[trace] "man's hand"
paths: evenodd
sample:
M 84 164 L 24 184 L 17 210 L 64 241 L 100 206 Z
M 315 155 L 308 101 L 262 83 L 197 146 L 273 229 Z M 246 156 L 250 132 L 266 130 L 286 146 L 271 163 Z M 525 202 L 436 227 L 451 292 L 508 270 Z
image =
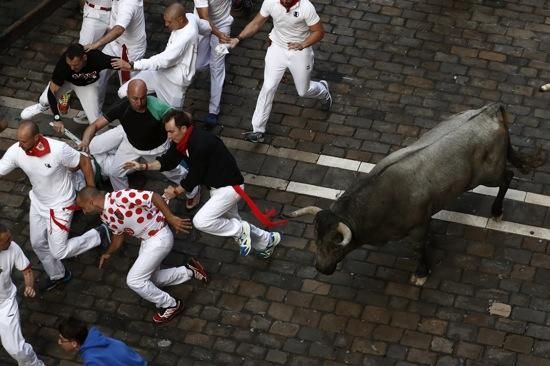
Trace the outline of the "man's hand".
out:
M 134 170 L 138 171 L 141 170 L 142 164 L 136 161 L 128 161 L 123 164 L 123 168 L 126 170 Z
M 63 135 L 65 130 L 64 125 L 62 122 L 58 121 L 55 121 L 50 124 L 56 133 Z
M 294 42 L 288 42 L 287 45 L 289 50 L 303 50 L 305 48 L 303 44 L 302 43 Z
M 91 43 L 93 44 L 84 45 L 84 50 L 87 52 L 91 50 L 93 50 L 99 48 L 97 44 L 95 43 Z
M 100 258 L 98 268 L 102 269 L 104 266 L 108 261 L 111 257 L 111 254 L 102 254 Z
M 222 43 L 228 43 L 230 48 L 234 48 L 239 44 L 240 40 L 237 38 L 231 38 L 227 41 L 222 41 Z
M 170 200 L 176 197 L 178 194 L 175 186 L 167 186 L 169 187 L 165 188 L 163 196 L 166 200 Z
M 228 35 L 218 30 L 213 30 L 212 33 L 215 36 L 219 39 L 220 43 L 230 43 L 231 39 L 232 38 Z
M 89 153 L 89 141 L 83 139 L 80 144 L 77 145 L 77 149 L 80 151 L 87 153 Z
M 126 61 L 121 59 L 116 59 L 111 62 L 111 64 L 114 69 L 126 71 L 131 71 L 132 69 L 132 67 L 129 62 Z
M 36 294 L 35 290 L 34 288 L 30 286 L 26 286 L 24 290 L 24 296 L 27 297 L 34 298 Z
M 166 217 L 166 221 L 176 230 L 176 233 L 182 232 L 186 234 L 188 234 L 192 229 L 192 225 L 191 220 L 187 218 L 183 219 L 174 215 L 170 215 L 172 216 Z

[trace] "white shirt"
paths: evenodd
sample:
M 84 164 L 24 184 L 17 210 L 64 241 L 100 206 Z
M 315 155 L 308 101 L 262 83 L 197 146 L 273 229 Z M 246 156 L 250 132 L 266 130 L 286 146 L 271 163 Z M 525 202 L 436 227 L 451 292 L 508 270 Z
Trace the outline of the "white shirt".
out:
M 21 271 L 22 271 L 30 267 L 30 262 L 21 249 L 15 242 L 11 241 L 9 248 L 3 251 L 0 251 L 0 302 L 15 296 L 16 292 L 16 288 L 11 278 L 11 273 L 14 267 Z
M 167 45 L 164 51 L 149 58 L 139 60 L 134 63 L 134 70 L 161 70 L 167 78 L 177 85 L 188 85 L 191 81 L 195 73 L 195 65 L 196 63 L 199 34 L 206 34 L 210 32 L 210 26 L 208 22 L 200 19 L 195 15 L 191 13 L 186 13 L 188 24 L 182 28 L 171 32 Z
M 145 53 L 147 44 L 146 38 L 144 12 L 142 0 L 113 0 L 110 21 L 110 29 L 117 25 L 125 28 L 124 33 L 114 41 L 121 45 L 125 44 L 128 48 L 129 56 L 130 60 L 134 60 L 133 55 L 142 55 Z
M 166 225 L 164 215 L 157 208 L 152 201 L 153 192 L 130 189 L 126 189 L 105 194 L 104 208 L 100 216 L 101 219 L 110 229 L 116 235 L 124 233 L 142 240 L 146 240 L 153 236 Z
M 195 8 L 204 8 L 208 7 L 209 18 L 212 23 L 216 26 L 224 21 L 231 16 L 230 11 L 231 13 L 232 1 L 230 0 L 194 0 Z
M 302 42 L 309 36 L 310 32 L 309 27 L 318 23 L 320 19 L 312 3 L 308 0 L 301 0 L 287 12 L 286 8 L 280 4 L 280 0 L 264 0 L 260 12 L 261 16 L 266 17 L 272 16 L 273 22 L 273 28 L 269 36 L 272 41 L 280 47 L 287 48 L 289 42 L 296 43 Z
M 96 9 L 99 9 L 100 7 L 105 8 L 111 8 L 112 4 L 112 0 L 88 0 L 84 3 L 87 4 L 85 5 L 92 4 L 95 6 L 92 8 Z
M 18 143 L 13 144 L 6 152 L 0 162 L 0 176 L 8 174 L 16 168 L 22 169 L 28 177 L 32 186 L 32 190 L 29 193 L 30 198 L 39 202 L 41 206 L 46 209 L 52 208 L 63 208 L 73 204 L 75 197 L 75 191 L 72 178 L 72 173 L 69 169 L 76 168 L 80 162 L 80 153 L 65 143 L 47 137 L 51 152 L 43 157 L 28 156 Z

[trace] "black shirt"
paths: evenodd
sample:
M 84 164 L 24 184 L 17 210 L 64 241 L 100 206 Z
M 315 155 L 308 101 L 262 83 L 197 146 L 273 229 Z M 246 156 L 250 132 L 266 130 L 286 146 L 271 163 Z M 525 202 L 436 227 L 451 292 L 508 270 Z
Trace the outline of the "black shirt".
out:
M 150 96 L 147 99 L 147 110 L 142 113 L 135 111 L 131 106 L 127 98 L 123 99 L 110 109 L 104 116 L 110 123 L 117 119 L 119 120 L 126 134 L 128 139 L 132 146 L 139 150 L 147 151 L 157 148 L 166 142 L 167 138 L 167 134 L 164 128 L 164 125 L 161 120 L 154 117 L 149 108 L 153 106 L 157 99 Z
M 106 69 L 112 69 L 111 60 L 117 59 L 115 57 L 109 56 L 98 50 L 90 50 L 87 54 L 87 61 L 85 66 L 77 73 L 73 72 L 66 62 L 66 53 L 63 54 L 57 63 L 52 74 L 52 81 L 56 84 L 60 86 L 66 81 L 67 81 L 77 86 L 83 86 L 91 84 L 97 81 L 100 75 L 100 71 Z
M 161 165 L 161 171 L 171 170 L 177 166 L 183 158 L 188 162 L 189 168 L 188 174 L 181 182 L 181 186 L 188 192 L 198 185 L 204 185 L 211 188 L 218 188 L 227 186 L 240 185 L 244 183 L 244 179 L 233 156 L 222 141 L 215 135 L 202 129 L 194 128 L 188 142 L 188 158 L 176 150 L 176 144 L 172 143 L 168 151 L 163 155 L 157 159 Z

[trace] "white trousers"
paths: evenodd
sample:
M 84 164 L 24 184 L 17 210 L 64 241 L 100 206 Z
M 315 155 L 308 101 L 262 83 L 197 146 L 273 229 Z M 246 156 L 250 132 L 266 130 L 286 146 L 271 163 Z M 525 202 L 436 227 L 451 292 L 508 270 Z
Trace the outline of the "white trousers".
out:
M 90 7 L 86 2 L 83 7 L 83 16 L 82 25 L 80 33 L 79 43 L 84 46 L 93 43 L 105 34 L 109 27 L 110 15 L 110 11 L 101 10 L 99 9 Z
M 127 82 L 120 87 L 118 91 L 118 96 L 122 98 L 126 97 L 129 82 L 135 79 L 142 79 L 146 84 L 148 93 L 155 93 L 158 98 L 175 109 L 182 110 L 185 97 L 188 86 L 191 84 L 191 80 L 183 85 L 181 85 L 174 83 L 164 74 L 163 70 L 144 70 L 138 72 Z
M 208 34 L 200 39 L 198 47 L 198 53 L 196 65 L 196 70 L 201 70 L 209 66 L 211 78 L 210 87 L 210 92 L 209 113 L 218 115 L 220 111 L 220 103 L 225 77 L 225 54 L 219 54 L 214 50 L 219 43 L 219 39 L 212 34 Z M 214 24 L 220 31 L 226 34 L 230 34 L 233 21 L 233 16 L 229 16 L 217 24 Z
M 20 318 L 18 306 L 15 296 L 0 302 L 0 338 L 2 345 L 6 351 L 13 359 L 17 361 L 18 366 L 44 366 L 43 362 L 39 360 L 31 345 L 26 342 L 22 334 L 20 324 Z
M 157 157 L 163 155 L 168 149 L 170 145 L 170 141 L 168 140 L 160 146 L 154 149 L 148 151 L 144 151 L 134 148 L 128 140 L 121 125 L 93 138 L 90 145 L 90 152 L 96 159 L 100 165 L 103 173 L 109 177 L 114 190 L 120 190 L 128 188 L 128 180 L 127 175 L 134 170 L 125 170 L 123 167 L 124 163 L 141 157 L 148 161 L 153 161 Z M 187 170 L 180 165 L 172 170 L 163 172 L 168 179 L 177 184 L 186 176 Z
M 30 234 L 31 246 L 42 264 L 49 278 L 53 280 L 63 278 L 65 274 L 65 269 L 60 259 L 72 257 L 80 254 L 92 248 L 99 246 L 101 242 L 100 236 L 97 230 L 91 229 L 80 236 L 68 239 L 68 232 L 57 225 L 54 221 L 50 214 L 49 208 L 44 207 L 35 199 L 31 199 L 29 218 Z M 62 224 L 69 229 L 74 211 L 62 208 L 54 209 L 53 215 L 56 221 Z
M 127 284 L 130 288 L 144 299 L 155 304 L 157 308 L 164 308 L 171 307 L 176 305 L 176 300 L 166 292 L 162 291 L 159 287 L 177 285 L 187 281 L 193 277 L 185 266 L 175 267 L 160 270 L 160 264 L 171 251 L 173 244 L 173 234 L 167 225 L 156 234 L 151 238 L 142 241 L 140 248 L 138 257 L 129 271 L 127 278 Z
M 193 225 L 196 229 L 212 235 L 238 238 L 242 229 L 242 220 L 238 213 L 238 202 L 241 198 L 236 191 L 230 186 L 210 190 L 210 198 L 195 215 L 193 219 Z M 252 248 L 258 251 L 262 251 L 267 247 L 270 237 L 270 233 L 255 226 L 250 223 L 252 242 Z M 245 185 L 240 185 L 243 190 Z
M 281 79 L 288 68 L 292 74 L 295 86 L 299 96 L 302 97 L 320 99 L 326 99 L 328 95 L 328 90 L 320 83 L 315 81 L 311 81 L 310 77 L 314 62 L 314 53 L 311 47 L 306 48 L 302 50 L 289 50 L 272 43 L 267 51 L 265 59 L 264 80 L 263 85 L 259 94 L 255 110 L 252 119 L 253 132 L 265 132 L 271 110 L 274 97 Z
M 99 91 L 99 85 L 101 78 L 94 83 L 84 86 L 77 86 L 67 81 L 61 86 L 56 96 L 60 96 L 70 91 L 74 90 L 90 123 L 96 120 L 101 114 Z M 49 87 L 49 83 L 39 99 L 39 103 L 44 106 L 49 106 L 49 103 L 47 95 Z

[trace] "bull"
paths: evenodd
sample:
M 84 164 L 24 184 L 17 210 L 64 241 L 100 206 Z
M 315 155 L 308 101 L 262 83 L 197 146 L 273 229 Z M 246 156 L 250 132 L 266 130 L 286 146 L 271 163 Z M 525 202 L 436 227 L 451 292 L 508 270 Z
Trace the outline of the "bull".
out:
M 503 200 L 514 174 L 507 166 L 507 161 L 524 174 L 541 165 L 541 155 L 524 156 L 515 151 L 511 145 L 505 109 L 495 103 L 476 110 L 470 110 L 457 114 L 442 122 L 409 146 L 396 151 L 383 159 L 365 176 L 356 180 L 329 208 L 324 210 L 313 206 L 302 208 L 286 215 L 291 218 L 309 214 L 315 215 L 316 246 L 315 265 L 319 272 L 329 275 L 335 271 L 338 263 L 351 251 L 363 245 L 378 246 L 390 241 L 405 239 L 415 242 L 415 253 L 419 262 L 410 281 L 420 286 L 424 283 L 430 271 L 426 256 L 429 240 L 428 231 L 431 217 L 462 193 L 481 185 L 498 187 L 498 193 L 492 205 L 491 214 L 498 219 L 503 213 Z

